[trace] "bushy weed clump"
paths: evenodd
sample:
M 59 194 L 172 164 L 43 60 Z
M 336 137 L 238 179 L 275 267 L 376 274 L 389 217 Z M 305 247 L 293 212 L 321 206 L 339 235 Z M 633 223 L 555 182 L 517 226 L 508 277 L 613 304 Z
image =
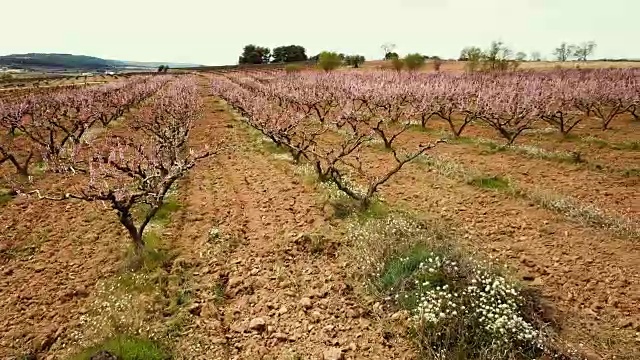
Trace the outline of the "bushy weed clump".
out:
M 161 346 L 150 340 L 141 338 L 123 335 L 118 335 L 88 349 L 77 355 L 72 357 L 73 360 L 88 360 L 102 352 L 112 355 L 121 360 L 166 360 L 172 358 Z
M 392 214 L 383 219 L 372 219 L 350 225 L 349 232 L 358 273 L 370 290 L 393 307 L 410 312 L 409 320 L 414 340 L 424 356 L 429 359 L 533 359 L 552 352 L 547 345 L 551 336 L 546 319 L 542 319 L 531 305 L 538 302 L 533 292 L 526 291 L 520 284 L 512 280 L 499 268 L 486 261 L 476 260 L 463 251 L 450 245 L 444 232 L 436 231 L 406 215 Z
M 0 206 L 1 206 L 10 202 L 13 198 L 13 196 L 7 191 L 3 191 L 1 188 L 0 191 Z
M 475 177 L 467 181 L 468 184 L 487 189 L 502 190 L 509 188 L 509 182 L 508 180 L 498 176 L 482 176 L 478 177 Z

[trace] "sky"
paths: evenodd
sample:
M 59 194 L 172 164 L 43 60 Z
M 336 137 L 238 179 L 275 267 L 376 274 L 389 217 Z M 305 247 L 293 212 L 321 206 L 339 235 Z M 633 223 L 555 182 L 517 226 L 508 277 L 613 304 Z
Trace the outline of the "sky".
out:
M 244 45 L 251 43 L 272 48 L 281 45 L 303 45 L 310 56 L 325 50 L 363 55 L 369 60 L 383 57 L 382 43 L 395 43 L 399 54 L 418 53 L 456 59 L 462 48 L 471 45 L 487 48 L 492 40 L 501 40 L 516 52 L 521 51 L 529 54 L 535 50 L 550 59 L 552 50 L 564 41 L 571 43 L 595 41 L 597 46 L 594 56 L 598 58 L 640 58 L 640 28 L 637 15 L 640 11 L 640 0 L 339 0 L 181 0 L 177 1 L 123 0 L 98 1 L 86 0 L 23 0 L 2 2 L 0 10 L 3 14 L 0 24 L 0 55 L 33 52 L 71 53 L 119 60 L 181 62 L 210 65 L 236 64 Z

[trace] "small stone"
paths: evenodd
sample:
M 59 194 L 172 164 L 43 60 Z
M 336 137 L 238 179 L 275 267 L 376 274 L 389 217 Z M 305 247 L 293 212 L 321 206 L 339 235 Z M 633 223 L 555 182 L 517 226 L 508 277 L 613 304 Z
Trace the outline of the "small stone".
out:
M 326 350 L 323 352 L 323 360 L 340 360 L 344 359 L 344 357 L 341 349 L 335 348 L 331 348 Z
M 601 360 L 602 358 L 597 354 L 587 349 L 584 349 L 582 352 L 586 360 Z
M 59 329 L 57 329 L 53 327 L 52 327 L 45 330 L 44 335 L 41 339 L 42 340 L 38 343 L 37 350 L 42 351 L 48 351 L 51 346 L 55 343 L 60 334 Z
M 90 357 L 90 360 L 118 360 L 117 356 L 105 350 L 102 350 Z
M 228 286 L 231 288 L 233 288 L 238 285 L 242 283 L 243 283 L 243 278 L 239 277 L 231 277 L 228 282 Z
M 525 266 L 530 267 L 535 267 L 536 265 L 536 263 L 532 260 L 526 256 L 525 255 L 521 255 L 520 260 Z
M 278 332 L 273 334 L 273 337 L 281 341 L 285 341 L 289 338 L 288 337 L 286 334 Z
M 282 306 L 279 310 L 278 313 L 281 315 L 286 314 L 288 312 L 288 308 L 286 306 Z
M 196 316 L 200 316 L 202 309 L 203 305 L 199 303 L 195 303 L 197 304 L 192 304 L 188 309 L 189 313 Z
M 219 314 L 218 315 L 218 310 L 216 306 L 212 303 L 208 302 L 202 305 L 200 316 L 207 318 L 213 319 L 217 319 Z
M 542 286 L 543 284 L 543 282 L 541 278 L 537 277 L 529 284 L 532 286 Z
M 630 319 L 624 319 L 619 322 L 619 327 L 623 329 L 628 328 L 633 328 L 634 326 L 634 322 Z
M 311 313 L 312 320 L 313 322 L 317 322 L 321 320 L 322 316 L 320 312 L 316 311 L 315 311 Z
M 357 350 L 357 346 L 354 342 L 350 342 L 352 343 L 349 343 L 348 347 L 350 350 L 355 352 Z
M 397 320 L 405 318 L 405 314 L 404 311 L 399 311 L 391 315 L 391 319 L 393 320 Z
M 312 307 L 312 303 L 310 298 L 306 297 L 303 297 L 300 301 L 300 305 L 305 309 L 309 309 Z
M 86 289 L 83 285 L 79 285 L 75 290 L 75 295 L 80 297 L 84 297 L 88 296 L 88 293 Z
M 242 333 L 246 330 L 245 329 L 241 324 L 237 323 L 232 323 L 229 327 L 229 329 L 237 333 Z
M 208 235 L 210 241 L 214 241 L 220 238 L 221 233 L 220 229 L 214 227 L 210 229 Z
M 251 320 L 249 324 L 249 328 L 256 331 L 261 331 L 265 330 L 266 326 L 266 322 L 263 318 L 259 317 Z

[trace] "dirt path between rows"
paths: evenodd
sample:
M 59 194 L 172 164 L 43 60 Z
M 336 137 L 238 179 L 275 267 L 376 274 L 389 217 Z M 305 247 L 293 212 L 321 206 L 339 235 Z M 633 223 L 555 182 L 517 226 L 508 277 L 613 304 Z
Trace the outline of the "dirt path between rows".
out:
M 628 176 L 578 167 L 578 165 L 540 159 L 530 159 L 523 155 L 506 152 L 499 152 L 483 155 L 483 149 L 474 144 L 444 144 L 435 149 L 432 153 L 462 164 L 467 168 L 471 168 L 489 176 L 500 176 L 514 181 L 521 187 L 537 191 L 541 190 L 575 198 L 581 201 L 618 214 L 625 215 L 636 221 L 640 221 L 640 197 L 637 190 L 640 185 L 640 179 L 636 176 Z M 436 136 L 430 134 L 414 132 L 407 132 L 397 141 L 408 148 L 412 148 L 428 140 L 436 140 Z M 623 167 L 634 167 L 638 164 L 629 160 Z M 583 156 L 589 158 L 591 154 L 587 154 Z
M 345 266 L 335 257 L 338 244 L 327 238 L 316 244 L 306 235 L 320 230 L 327 225 L 322 207 L 312 189 L 302 184 L 287 166 L 252 148 L 246 130 L 226 112 L 217 107 L 213 98 L 207 97 L 207 116 L 199 123 L 192 136 L 192 144 L 197 146 L 221 140 L 227 148 L 222 155 L 204 161 L 191 173 L 182 192 L 182 219 L 176 219 L 172 233 L 177 237 L 172 241 L 186 261 L 196 268 L 194 308 L 199 315 L 180 340 L 176 351 L 184 358 L 211 359 L 318 359 L 339 353 L 347 359 L 410 359 L 413 355 L 405 339 L 382 327 L 376 318 L 360 300 L 346 280 Z
M 120 269 L 120 262 L 128 244 L 126 236 L 115 218 L 107 214 L 96 204 L 40 201 L 23 198 L 16 198 L 0 207 L 0 359 L 18 358 L 31 353 L 46 353 L 61 338 L 72 331 L 93 300 L 96 282 L 112 276 Z M 46 178 L 43 183 L 54 184 Z M 61 184 L 50 186 L 64 188 Z

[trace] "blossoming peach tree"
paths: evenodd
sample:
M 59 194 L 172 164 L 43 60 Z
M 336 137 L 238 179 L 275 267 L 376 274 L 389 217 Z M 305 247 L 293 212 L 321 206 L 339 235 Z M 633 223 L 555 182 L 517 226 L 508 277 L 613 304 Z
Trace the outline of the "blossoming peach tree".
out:
M 102 202 L 108 204 L 116 213 L 120 222 L 126 229 L 138 254 L 144 249 L 144 230 L 163 205 L 168 192 L 172 186 L 201 160 L 215 154 L 221 147 L 217 144 L 197 151 L 188 147 L 188 140 L 195 121 L 201 116 L 203 109 L 196 85 L 192 79 L 181 79 L 175 81 L 156 95 L 131 121 L 128 128 L 132 130 L 125 135 L 110 132 L 98 140 L 74 144 L 69 157 L 50 159 L 50 166 L 64 174 L 69 182 L 75 183 L 73 190 L 57 196 L 43 195 L 38 190 L 34 191 L 41 199 L 58 200 L 74 199 L 91 202 Z M 134 214 L 136 210 L 143 213 L 137 220 Z

